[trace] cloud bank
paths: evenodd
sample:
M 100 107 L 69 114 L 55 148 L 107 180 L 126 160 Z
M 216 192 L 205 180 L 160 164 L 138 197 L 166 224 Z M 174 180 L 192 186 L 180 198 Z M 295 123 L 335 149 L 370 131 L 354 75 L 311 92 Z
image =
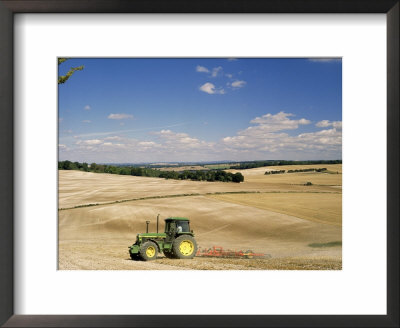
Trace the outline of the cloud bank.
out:
M 281 111 L 275 114 L 268 113 L 250 120 L 248 127 L 238 131 L 235 135 L 227 136 L 215 141 L 202 140 L 186 132 L 180 132 L 169 129 L 148 132 L 146 139 L 140 140 L 116 134 L 102 138 L 88 139 L 77 137 L 74 143 L 69 144 L 63 140 L 59 147 L 61 161 L 65 159 L 91 162 L 120 162 L 158 162 L 232 160 L 238 161 L 264 159 L 291 159 L 295 160 L 314 159 L 341 159 L 342 143 L 341 121 L 335 121 L 323 120 L 314 124 L 322 130 L 300 133 L 296 131 L 301 127 L 312 128 L 311 121 L 306 118 L 297 118 L 292 114 Z

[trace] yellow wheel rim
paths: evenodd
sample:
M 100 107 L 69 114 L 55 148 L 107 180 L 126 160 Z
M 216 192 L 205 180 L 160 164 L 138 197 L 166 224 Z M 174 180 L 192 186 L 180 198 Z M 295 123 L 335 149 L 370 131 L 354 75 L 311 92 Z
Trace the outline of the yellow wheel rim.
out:
M 180 252 L 185 256 L 188 256 L 192 254 L 194 250 L 194 244 L 189 240 L 185 240 L 181 242 L 179 248 Z
M 155 247 L 151 246 L 149 246 L 146 250 L 146 255 L 150 258 L 155 256 L 156 251 Z

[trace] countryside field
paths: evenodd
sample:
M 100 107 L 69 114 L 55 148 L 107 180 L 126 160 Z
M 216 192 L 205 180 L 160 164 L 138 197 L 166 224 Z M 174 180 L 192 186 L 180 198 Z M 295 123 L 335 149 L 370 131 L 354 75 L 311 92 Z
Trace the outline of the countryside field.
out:
M 342 165 L 305 165 L 266 167 L 243 170 L 227 170 L 232 173 L 241 172 L 245 178 L 244 183 L 210 182 L 113 175 L 70 170 L 59 170 L 59 270 L 183 270 L 187 269 L 206 270 L 219 270 L 296 269 L 329 269 L 340 270 L 342 265 L 342 188 Z M 192 260 L 179 260 L 167 259 L 161 254 L 155 262 L 131 261 L 127 249 L 134 241 L 137 233 L 145 231 L 145 220 L 151 220 L 150 230 L 155 232 L 155 219 L 158 213 L 163 218 L 178 216 L 189 218 L 199 246 L 206 248 L 217 246 L 238 250 L 242 249 L 269 254 L 269 259 L 215 259 L 197 257 Z M 306 172 L 265 175 L 266 170 L 327 168 L 327 172 Z M 161 230 L 165 226 L 161 220 Z

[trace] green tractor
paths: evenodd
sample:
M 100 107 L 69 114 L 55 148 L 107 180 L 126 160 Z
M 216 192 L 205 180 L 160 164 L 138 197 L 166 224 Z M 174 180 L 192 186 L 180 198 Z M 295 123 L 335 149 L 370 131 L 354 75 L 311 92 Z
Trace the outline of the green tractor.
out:
M 190 223 L 189 219 L 180 217 L 172 217 L 165 219 L 165 233 L 158 233 L 159 214 L 157 217 L 157 233 L 149 233 L 148 228 L 150 221 L 146 221 L 146 233 L 137 234 L 135 243 L 129 247 L 130 256 L 132 260 L 143 260 L 145 261 L 157 259 L 157 254 L 163 252 L 167 258 L 186 259 L 191 259 L 196 255 L 197 249 L 197 244 L 192 230 L 190 230 Z

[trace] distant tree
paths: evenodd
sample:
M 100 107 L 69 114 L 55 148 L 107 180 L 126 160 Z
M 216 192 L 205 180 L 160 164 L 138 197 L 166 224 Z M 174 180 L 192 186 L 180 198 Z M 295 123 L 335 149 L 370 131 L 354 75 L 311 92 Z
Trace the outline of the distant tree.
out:
M 62 167 L 65 170 L 72 170 L 73 164 L 71 161 L 67 160 L 63 162 Z
M 105 171 L 106 166 L 105 165 L 97 164 L 96 168 L 96 172 L 100 173 L 104 173 Z
M 82 167 L 83 171 L 89 172 L 87 171 L 89 171 L 88 164 L 84 162 L 83 164 L 82 162 Z
M 131 171 L 131 175 L 134 176 L 142 176 L 143 174 L 143 169 L 139 167 L 134 167 L 136 168 L 132 168 Z
M 131 170 L 128 168 L 122 168 L 119 173 L 121 175 L 131 175 Z
M 237 173 L 235 173 L 232 178 L 232 181 L 238 183 L 243 182 L 244 180 L 244 179 L 243 175 L 239 172 Z

